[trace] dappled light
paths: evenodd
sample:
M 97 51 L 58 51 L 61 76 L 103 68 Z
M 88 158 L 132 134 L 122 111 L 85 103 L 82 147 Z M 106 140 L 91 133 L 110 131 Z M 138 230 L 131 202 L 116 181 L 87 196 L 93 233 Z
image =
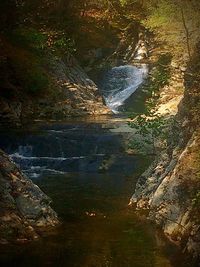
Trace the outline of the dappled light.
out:
M 200 257 L 200 155 L 200 115 L 200 0 L 32 0 L 0 0 L 0 206 L 0 266 L 7 266 L 120 267 L 199 267 Z

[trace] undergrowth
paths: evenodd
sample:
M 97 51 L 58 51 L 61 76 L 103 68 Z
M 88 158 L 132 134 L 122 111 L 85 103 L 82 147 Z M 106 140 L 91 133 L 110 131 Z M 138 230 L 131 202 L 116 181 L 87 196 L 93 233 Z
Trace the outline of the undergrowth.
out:
M 149 97 L 146 101 L 146 109 L 144 114 L 140 114 L 138 115 L 132 114 L 132 121 L 128 123 L 130 127 L 135 129 L 140 138 L 136 138 L 130 141 L 129 147 L 136 150 L 140 152 L 144 150 L 144 146 L 147 145 L 152 148 L 152 153 L 156 155 L 157 149 L 156 145 L 157 145 L 159 139 L 159 146 L 161 147 L 166 145 L 166 133 L 169 123 L 169 121 L 165 119 L 162 115 L 156 112 L 156 107 L 157 101 L 160 96 L 160 89 L 167 85 L 168 85 L 171 74 L 170 71 L 170 64 L 172 57 L 170 54 L 165 54 L 160 56 L 156 64 L 152 69 L 149 76 L 148 82 L 144 86 L 149 92 Z

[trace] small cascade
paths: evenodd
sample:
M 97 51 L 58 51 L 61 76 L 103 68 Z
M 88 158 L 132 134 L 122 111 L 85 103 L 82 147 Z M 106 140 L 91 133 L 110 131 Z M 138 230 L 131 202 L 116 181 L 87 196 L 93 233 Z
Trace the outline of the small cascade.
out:
M 24 156 L 31 157 L 32 155 L 33 148 L 32 145 L 19 145 L 18 150 L 19 151 L 15 154 L 18 154 L 20 156 Z
M 137 66 L 127 65 L 112 68 L 111 70 L 107 72 L 103 80 L 103 82 L 102 89 L 106 104 L 113 112 L 114 114 L 119 113 L 119 108 L 124 105 L 125 101 L 138 89 L 145 80 L 147 78 L 148 72 L 148 65 L 146 64 L 141 64 Z
M 0 140 L 0 145 L 30 178 L 36 178 L 48 174 L 60 174 L 78 172 L 94 173 L 106 168 L 108 161 L 110 172 L 117 172 L 124 169 L 124 172 L 132 171 L 134 164 L 130 164 L 130 170 L 126 166 L 129 161 L 134 162 L 133 158 L 126 155 L 124 151 L 122 138 L 121 134 L 112 132 L 108 129 L 104 129 L 101 124 L 92 124 L 85 124 L 59 125 L 52 125 L 36 132 L 25 134 L 22 130 L 22 135 L 10 135 L 8 134 Z

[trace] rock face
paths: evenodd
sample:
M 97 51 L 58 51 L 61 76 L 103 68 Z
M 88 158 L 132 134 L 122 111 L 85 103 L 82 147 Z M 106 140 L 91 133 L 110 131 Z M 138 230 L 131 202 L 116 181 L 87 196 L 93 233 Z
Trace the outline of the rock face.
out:
M 170 116 L 174 116 L 177 114 L 178 110 L 178 106 L 181 101 L 183 97 L 184 91 L 184 73 L 186 73 L 182 70 L 182 66 L 184 66 L 184 63 L 181 58 L 181 62 L 180 60 L 178 64 L 176 61 L 176 65 L 173 60 L 170 67 L 171 77 L 168 85 L 165 85 L 160 91 L 160 96 L 158 101 L 157 110 L 158 114 L 160 114 L 166 117 Z
M 52 78 L 53 83 L 56 88 L 57 86 L 60 93 L 61 101 L 55 105 L 55 111 L 60 109 L 60 111 L 63 109 L 64 114 L 73 115 L 104 115 L 110 113 L 110 110 L 103 104 L 103 100 L 98 89 L 96 85 L 86 74 L 72 55 L 68 54 L 63 58 L 54 58 L 51 54 L 48 60 L 49 64 L 48 70 Z
M 183 150 L 178 147 L 174 150 L 171 159 L 168 154 L 163 154 L 161 160 L 155 162 L 143 176 L 139 180 L 135 193 L 132 198 L 131 202 L 137 202 L 137 208 L 142 209 L 150 209 L 149 218 L 161 226 L 165 234 L 172 240 L 180 244 L 186 250 L 196 257 L 200 256 L 200 243 L 199 210 L 195 203 L 198 192 L 199 184 L 198 176 L 199 168 L 198 155 L 200 147 L 200 132 L 195 132 Z
M 199 177 L 200 169 L 200 158 L 199 153 L 200 149 L 199 108 L 200 99 L 199 86 L 199 76 L 200 70 L 194 59 L 190 67 L 184 70 L 185 74 L 184 77 L 185 91 L 183 99 L 179 105 L 178 112 L 169 131 L 170 135 L 168 139 L 168 146 L 166 150 L 161 153 L 146 172 L 142 175 L 138 181 L 135 192 L 131 199 L 131 204 L 135 203 L 137 209 L 145 209 L 149 210 L 149 218 L 159 224 L 166 235 L 172 240 L 181 246 L 184 252 L 186 251 L 193 255 L 198 263 L 200 259 L 200 210 L 199 206 L 200 200 L 200 181 Z M 165 115 L 170 115 L 170 111 Z
M 58 219 L 56 214 L 50 206 L 51 200 L 30 180 L 25 176 L 4 152 L 0 149 L 0 242 L 2 244 L 15 241 L 22 242 L 30 240 L 37 239 L 42 231 L 46 231 L 52 227 L 56 226 L 58 223 Z
M 87 75 L 72 55 L 66 52 L 64 55 L 57 55 L 50 51 L 44 51 L 42 58 L 32 59 L 37 56 L 24 48 L 11 45 L 7 40 L 0 44 L 1 49 L 0 58 L 0 115 L 0 122 L 13 123 L 21 122 L 26 119 L 62 119 L 69 116 L 98 115 L 107 114 L 112 112 L 103 104 L 103 99 L 96 85 Z M 38 62 L 32 71 L 31 66 L 35 64 L 34 59 Z M 26 63 L 28 71 L 26 72 Z M 41 86 L 45 88 L 37 88 Z

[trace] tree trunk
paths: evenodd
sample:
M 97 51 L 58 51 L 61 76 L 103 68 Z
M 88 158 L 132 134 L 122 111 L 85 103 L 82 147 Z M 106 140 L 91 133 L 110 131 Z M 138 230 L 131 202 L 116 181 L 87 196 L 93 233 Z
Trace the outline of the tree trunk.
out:
M 185 30 L 186 36 L 187 49 L 188 51 L 189 59 L 191 59 L 191 54 L 190 43 L 190 39 L 189 32 L 186 22 L 183 9 L 181 7 L 181 12 L 183 24 Z

